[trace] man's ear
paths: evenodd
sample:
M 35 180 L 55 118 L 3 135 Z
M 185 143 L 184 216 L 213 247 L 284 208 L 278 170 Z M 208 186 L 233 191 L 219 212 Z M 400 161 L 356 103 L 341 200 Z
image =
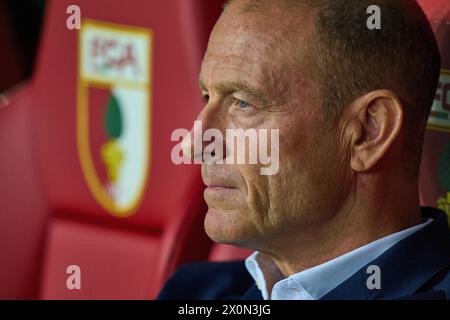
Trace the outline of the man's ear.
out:
M 344 135 L 347 147 L 350 154 L 350 165 L 353 170 L 357 172 L 364 172 L 371 168 L 384 156 L 399 134 L 403 123 L 403 109 L 402 104 L 398 97 L 391 92 L 386 90 L 377 90 L 369 93 L 353 102 L 344 114 L 345 131 Z

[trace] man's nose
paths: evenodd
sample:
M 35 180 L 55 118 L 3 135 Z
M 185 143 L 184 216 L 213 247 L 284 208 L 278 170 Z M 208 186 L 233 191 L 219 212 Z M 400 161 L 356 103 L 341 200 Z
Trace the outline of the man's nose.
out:
M 195 163 L 200 164 L 203 162 L 204 154 L 206 152 L 210 152 L 211 147 L 206 150 L 204 149 L 214 141 L 217 147 L 223 146 L 224 142 L 223 136 L 225 133 L 225 127 L 223 126 L 223 122 L 220 116 L 215 112 L 205 107 L 200 113 L 195 121 L 193 126 L 189 133 L 184 137 L 181 145 L 184 155 L 189 158 Z

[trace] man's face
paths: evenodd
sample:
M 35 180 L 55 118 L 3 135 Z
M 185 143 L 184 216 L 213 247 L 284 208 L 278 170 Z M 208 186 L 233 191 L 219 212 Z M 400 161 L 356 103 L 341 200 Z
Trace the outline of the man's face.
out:
M 324 117 L 317 82 L 311 75 L 311 56 L 307 46 L 309 41 L 313 41 L 314 31 L 313 15 L 305 9 L 292 14 L 276 5 L 267 4 L 268 11 L 241 13 L 246 0 L 237 0 L 228 7 L 214 28 L 203 62 L 200 77 L 202 92 L 207 103 L 197 119 L 203 122 L 203 130 L 217 128 L 225 135 L 225 129 L 279 129 L 279 172 L 271 176 L 261 175 L 260 165 L 202 164 L 202 176 L 207 187 L 204 196 L 209 208 L 205 221 L 206 232 L 214 241 L 233 244 L 259 250 L 282 244 L 282 239 L 290 237 L 303 228 L 329 217 L 339 200 L 339 180 L 338 165 L 340 158 L 337 135 L 333 124 Z

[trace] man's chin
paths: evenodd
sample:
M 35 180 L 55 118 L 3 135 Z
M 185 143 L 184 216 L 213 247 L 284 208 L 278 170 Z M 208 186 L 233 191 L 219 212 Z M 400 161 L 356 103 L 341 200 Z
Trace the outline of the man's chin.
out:
M 209 208 L 205 218 L 204 224 L 205 230 L 210 239 L 215 242 L 225 244 L 233 245 L 242 247 L 249 241 L 250 235 L 250 224 L 248 220 L 248 216 L 237 210 L 222 210 L 214 208 Z

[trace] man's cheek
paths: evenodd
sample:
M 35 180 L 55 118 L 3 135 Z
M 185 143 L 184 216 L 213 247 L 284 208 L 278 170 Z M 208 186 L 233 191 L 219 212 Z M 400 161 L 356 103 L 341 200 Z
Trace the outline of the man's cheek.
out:
M 247 194 L 247 204 L 249 210 L 257 215 L 260 215 L 268 211 L 270 198 L 269 197 L 269 177 L 261 175 L 259 166 L 253 165 L 255 166 L 246 166 L 247 170 L 242 172 L 243 175 L 246 182 Z

